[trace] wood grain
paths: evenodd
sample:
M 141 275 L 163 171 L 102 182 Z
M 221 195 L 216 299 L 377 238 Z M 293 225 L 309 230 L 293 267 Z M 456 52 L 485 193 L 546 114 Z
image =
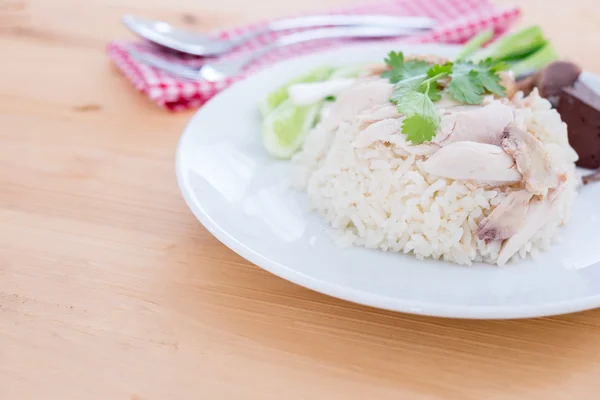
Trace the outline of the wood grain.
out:
M 108 40 L 129 35 L 118 23 L 121 13 L 141 14 L 204 29 L 321 7 L 325 1 L 286 2 L 227 0 L 217 2 L 178 0 L 5 0 L 0 3 L 0 139 L 0 399 L 364 399 L 594 399 L 600 389 L 600 310 L 558 317 L 515 321 L 461 321 L 396 314 L 342 302 L 293 285 L 254 267 L 224 247 L 195 220 L 182 201 L 174 180 L 173 155 L 178 136 L 192 112 L 170 115 L 136 93 L 108 61 L 102 49 Z M 597 0 L 545 1 L 520 1 L 525 13 L 524 23 L 541 22 L 561 53 L 582 63 L 586 69 L 600 73 L 600 57 L 596 51 L 600 17 Z M 325 0 L 331 6 L 343 0 Z

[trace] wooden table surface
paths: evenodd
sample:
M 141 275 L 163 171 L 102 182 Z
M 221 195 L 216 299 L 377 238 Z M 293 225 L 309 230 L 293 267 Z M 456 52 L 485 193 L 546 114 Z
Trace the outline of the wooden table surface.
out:
M 301 2 L 228 0 L 0 0 L 0 274 L 0 400 L 25 399 L 412 399 L 597 399 L 600 386 L 600 310 L 552 318 L 511 321 L 469 321 L 427 318 L 381 311 L 340 301 L 288 283 L 243 260 L 211 236 L 187 210 L 174 180 L 173 154 L 177 140 L 192 112 L 170 115 L 139 95 L 110 64 L 102 49 L 110 38 L 130 37 L 118 21 L 122 13 L 142 14 L 205 29 L 344 2 L 340 0 L 305 0 Z M 581 62 L 586 69 L 600 73 L 597 38 L 600 34 L 600 11 L 597 0 L 523 0 L 524 23 L 540 22 L 563 55 Z

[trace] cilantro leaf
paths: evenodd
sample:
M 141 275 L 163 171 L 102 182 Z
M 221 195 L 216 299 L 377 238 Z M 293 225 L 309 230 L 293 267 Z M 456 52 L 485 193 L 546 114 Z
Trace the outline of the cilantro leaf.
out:
M 390 69 L 381 74 L 381 78 L 387 78 L 392 83 L 396 83 L 406 79 L 425 74 L 429 67 L 427 63 L 423 61 L 415 60 L 405 61 L 403 53 L 391 51 L 386 59 L 384 60 L 386 64 Z
M 441 99 L 441 91 L 437 83 L 433 82 L 434 83 L 427 83 L 426 85 L 422 86 L 421 87 L 421 92 L 425 94 L 429 97 L 431 101 L 437 101 Z
M 425 93 L 417 91 L 412 88 L 407 86 L 403 86 L 398 88 L 392 96 L 391 100 L 396 104 L 399 113 L 407 116 L 411 116 L 417 114 L 433 121 L 437 124 L 439 119 L 439 116 L 436 108 L 429 96 Z
M 452 68 L 453 64 L 450 62 L 443 64 L 437 64 L 430 67 L 427 71 L 427 75 L 428 79 L 423 82 L 420 91 L 428 95 L 432 101 L 437 101 L 441 99 L 441 91 L 439 87 L 438 80 L 447 77 L 452 72 Z
M 429 64 L 424 61 L 416 60 L 410 60 L 405 63 L 404 80 L 408 77 L 412 77 L 420 75 L 425 74 L 429 68 Z
M 395 103 L 399 113 L 406 115 L 401 131 L 414 144 L 418 144 L 431 140 L 436 133 L 440 118 L 431 97 L 435 98 L 441 96 L 435 82 L 422 85 L 423 82 L 416 81 L 399 84 L 396 91 L 392 95 L 391 101 Z
M 477 104 L 481 103 L 484 90 L 483 86 L 477 78 L 477 73 L 472 71 L 472 69 L 474 64 L 470 62 L 463 62 L 454 64 L 451 75 L 451 81 L 448 87 L 450 94 L 457 100 L 463 103 L 472 104 Z
M 500 85 L 500 76 L 496 72 L 501 65 L 492 63 L 494 62 L 490 59 L 488 59 L 480 62 L 474 66 L 473 71 L 476 71 L 478 77 L 480 82 L 486 90 L 490 92 L 499 96 L 505 96 L 505 88 Z
M 425 80 L 422 78 L 416 78 L 414 77 L 398 82 L 395 87 L 396 88 L 394 93 L 400 90 L 406 90 L 408 89 L 412 90 L 419 91 L 422 83 Z
M 471 62 L 458 62 L 453 65 L 451 76 L 451 81 L 448 89 L 451 95 L 458 101 L 469 104 L 480 104 L 482 100 L 482 96 L 486 90 L 500 96 L 505 96 L 504 88 L 500 84 L 500 77 L 496 72 L 494 63 L 488 59 L 475 64 Z
M 407 139 L 411 141 L 412 144 L 420 144 L 426 141 L 431 141 L 436 134 L 437 124 L 430 119 L 418 114 L 414 114 L 404 119 L 402 126 L 402 133 L 406 135 Z
M 448 62 L 444 64 L 436 64 L 430 67 L 427 71 L 427 76 L 430 78 L 440 75 L 448 75 L 452 72 L 453 64 L 452 62 Z
M 505 88 L 500 84 L 500 77 L 496 74 L 489 71 L 485 73 L 478 73 L 480 81 L 486 90 L 498 96 L 502 97 L 506 96 Z
M 433 102 L 441 98 L 440 88 L 438 86 L 437 80 L 448 75 L 452 67 L 438 66 L 427 68 L 426 74 L 412 77 L 398 82 L 390 100 L 395 103 L 399 113 L 405 115 L 408 122 L 404 123 L 401 130 L 413 144 L 419 144 L 432 139 L 435 134 L 440 121 L 440 117 L 436 108 Z
M 451 78 L 446 91 L 458 101 L 467 104 L 480 104 L 486 91 L 501 96 L 505 95 L 504 89 L 500 83 L 500 77 L 497 72 L 503 67 L 489 59 L 481 61 L 477 64 L 467 61 L 448 62 L 444 64 L 436 64 L 431 66 L 423 61 L 412 60 L 405 63 L 403 52 L 390 52 L 385 62 L 390 69 L 381 75 L 395 85 L 395 89 L 390 99 L 396 106 L 399 113 L 405 115 L 401 130 L 413 144 L 419 144 L 433 139 L 439 126 L 441 119 L 433 102 L 441 99 L 440 80 Z

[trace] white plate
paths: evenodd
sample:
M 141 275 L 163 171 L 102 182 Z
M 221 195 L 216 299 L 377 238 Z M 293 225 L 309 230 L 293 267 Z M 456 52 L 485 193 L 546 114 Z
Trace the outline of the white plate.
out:
M 383 252 L 361 248 L 337 249 L 325 231 L 326 225 L 317 216 L 307 212 L 305 195 L 287 188 L 285 181 L 290 171 L 289 163 L 272 160 L 262 146 L 258 100 L 287 80 L 320 64 L 342 65 L 355 62 L 381 61 L 390 49 L 390 45 L 373 44 L 341 48 L 283 62 L 234 85 L 217 96 L 197 112 L 185 130 L 178 148 L 176 164 L 178 181 L 185 200 L 200 222 L 223 243 L 249 261 L 283 278 L 316 291 L 353 302 L 396 311 L 437 316 L 469 318 L 517 318 L 566 313 L 600 306 L 600 184 L 584 187 L 576 199 L 570 224 L 562 230 L 562 241 L 534 261 L 528 260 L 502 268 L 481 264 L 465 267 L 439 261 L 420 261 L 409 255 Z M 416 45 L 401 48 L 408 53 L 454 55 L 457 47 L 433 45 Z M 591 80 L 600 87 L 600 80 L 587 76 Z

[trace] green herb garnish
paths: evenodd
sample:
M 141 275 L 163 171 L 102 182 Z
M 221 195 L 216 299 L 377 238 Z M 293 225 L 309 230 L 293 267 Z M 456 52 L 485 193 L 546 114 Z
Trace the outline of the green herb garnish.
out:
M 480 104 L 482 100 L 482 96 L 486 91 L 501 96 L 505 95 L 504 88 L 499 84 L 500 78 L 491 60 L 487 59 L 476 64 L 468 61 L 462 61 L 455 64 L 452 70 L 451 81 L 448 89 L 451 95 L 458 101 L 469 104 Z
M 429 65 L 426 62 L 417 60 L 404 61 L 404 56 L 402 52 L 398 52 L 398 53 L 391 51 L 385 61 L 385 63 L 391 68 L 387 71 L 383 72 L 381 76 L 388 79 L 392 83 L 396 83 L 400 81 L 424 74 L 429 69 Z
M 414 145 L 430 141 L 435 135 L 440 123 L 440 117 L 433 102 L 440 100 L 442 91 L 446 91 L 453 97 L 460 102 L 468 104 L 481 104 L 485 91 L 504 97 L 504 89 L 500 84 L 500 78 L 497 72 L 499 66 L 490 60 L 483 60 L 476 64 L 468 61 L 459 61 L 452 63 L 430 65 L 422 61 L 405 61 L 402 53 L 390 52 L 385 62 L 390 69 L 380 75 L 396 85 L 390 101 L 396 105 L 398 112 L 406 116 L 402 126 L 401 130 Z M 442 90 L 439 82 L 443 79 L 450 79 L 450 83 Z
M 440 122 L 440 118 L 433 102 L 441 99 L 441 92 L 437 81 L 449 75 L 451 70 L 451 64 L 445 64 L 428 67 L 424 74 L 418 75 L 412 77 L 401 81 L 396 84 L 396 88 L 390 100 L 395 104 L 399 112 L 407 116 L 402 126 L 402 131 L 413 144 L 417 144 L 429 141 L 435 136 L 437 128 Z
M 403 120 L 402 131 L 413 144 L 417 144 L 432 140 L 436 133 L 437 125 L 433 120 L 424 117 L 418 114 L 413 114 Z

